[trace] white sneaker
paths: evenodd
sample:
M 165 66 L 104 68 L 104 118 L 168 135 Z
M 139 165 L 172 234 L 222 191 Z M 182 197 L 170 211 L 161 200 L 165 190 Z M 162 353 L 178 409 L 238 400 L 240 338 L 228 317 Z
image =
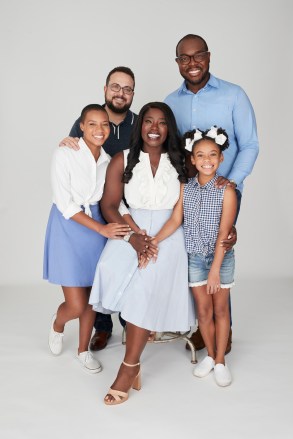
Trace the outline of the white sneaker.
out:
M 197 365 L 196 365 L 193 371 L 193 373 L 196 377 L 200 377 L 201 378 L 206 376 L 211 372 L 215 365 L 214 359 L 212 357 L 208 356 L 207 356 Z
M 214 370 L 216 383 L 220 386 L 224 387 L 230 385 L 232 381 L 232 377 L 227 365 L 225 365 L 220 363 L 215 365 Z
M 64 333 L 61 333 L 54 331 L 53 325 L 56 319 L 56 314 L 54 314 L 52 318 L 51 326 L 50 329 L 48 342 L 50 350 L 51 350 L 52 354 L 57 355 L 58 355 L 62 352 L 63 340 Z
M 78 357 L 77 358 L 81 364 L 85 371 L 89 372 L 90 373 L 98 373 L 102 371 L 102 367 L 99 361 L 94 358 L 91 352 L 92 351 L 85 351 L 76 356 Z

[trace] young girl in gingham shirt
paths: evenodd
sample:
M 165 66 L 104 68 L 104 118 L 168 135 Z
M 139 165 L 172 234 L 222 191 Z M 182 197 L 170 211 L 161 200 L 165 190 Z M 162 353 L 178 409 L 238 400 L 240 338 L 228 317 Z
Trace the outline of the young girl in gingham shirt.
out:
M 190 152 L 192 165 L 196 167 L 198 173 L 196 177 L 189 179 L 188 183 L 181 185 L 181 193 L 180 198 L 174 209 L 172 216 L 158 235 L 154 239 L 157 243 L 169 236 L 184 221 L 185 240 L 189 263 L 189 284 L 192 290 L 196 303 L 199 326 L 207 349 L 207 355 L 195 368 L 193 374 L 198 377 L 205 377 L 214 369 L 216 383 L 220 386 L 226 386 L 231 384 L 232 378 L 225 361 L 225 354 L 230 328 L 229 295 L 230 289 L 234 284 L 234 249 L 226 252 L 221 244 L 222 240 L 227 238 L 236 217 L 237 202 L 234 184 L 227 184 L 219 189 L 215 184 L 218 177 L 217 170 L 223 159 L 223 150 L 229 146 L 227 133 L 221 128 L 214 127 L 203 132 L 197 129 L 185 134 L 185 148 Z

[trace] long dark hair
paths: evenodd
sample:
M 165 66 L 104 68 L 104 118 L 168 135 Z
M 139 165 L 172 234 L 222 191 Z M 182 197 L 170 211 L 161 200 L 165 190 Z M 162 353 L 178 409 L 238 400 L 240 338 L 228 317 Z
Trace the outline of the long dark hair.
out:
M 127 183 L 129 182 L 133 175 L 132 170 L 139 161 L 140 152 L 143 148 L 143 141 L 141 135 L 142 124 L 145 113 L 150 109 L 154 108 L 162 111 L 166 120 L 168 131 L 167 137 L 163 145 L 164 149 L 168 154 L 171 163 L 177 172 L 179 181 L 185 183 L 187 180 L 187 173 L 185 165 L 185 157 L 184 150 L 181 144 L 174 115 L 171 109 L 167 104 L 160 102 L 152 102 L 143 106 L 139 113 L 138 118 L 132 132 L 129 145 L 130 151 L 128 155 L 127 164 L 122 178 L 122 182 Z

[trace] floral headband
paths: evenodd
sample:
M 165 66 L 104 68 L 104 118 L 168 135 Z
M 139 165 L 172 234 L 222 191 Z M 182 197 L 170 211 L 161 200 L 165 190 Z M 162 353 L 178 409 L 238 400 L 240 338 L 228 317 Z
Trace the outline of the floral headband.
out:
M 216 126 L 212 126 L 209 131 L 204 134 L 203 133 L 203 132 L 197 129 L 196 130 L 193 136 L 193 138 L 186 138 L 185 143 L 185 149 L 191 152 L 194 144 L 197 141 L 205 137 L 210 137 L 208 138 L 214 139 L 215 143 L 220 146 L 224 145 L 228 138 L 225 134 L 217 134 L 217 132 L 218 128 Z

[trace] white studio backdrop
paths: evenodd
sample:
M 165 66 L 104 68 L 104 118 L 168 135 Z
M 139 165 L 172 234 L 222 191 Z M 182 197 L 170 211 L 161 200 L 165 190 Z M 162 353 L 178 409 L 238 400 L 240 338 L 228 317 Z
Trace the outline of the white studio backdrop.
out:
M 237 275 L 241 277 L 292 277 L 292 264 L 291 249 L 293 240 L 292 209 L 293 180 L 291 171 L 292 163 L 292 24 L 293 3 L 289 0 L 248 0 L 241 2 L 233 0 L 157 0 L 142 1 L 134 0 L 114 1 L 84 0 L 0 0 L 0 40 L 1 52 L 0 87 L 1 159 L 0 179 L 1 251 L 0 284 L 36 284 L 41 282 L 44 233 L 51 203 L 50 163 L 53 150 L 61 139 L 66 136 L 83 107 L 90 103 L 103 103 L 103 88 L 107 74 L 114 66 L 123 65 L 131 67 L 136 77 L 136 90 L 132 109 L 136 112 L 147 102 L 164 99 L 167 94 L 179 87 L 182 81 L 175 60 L 175 47 L 179 39 L 190 32 L 205 37 L 211 52 L 211 72 L 218 77 L 241 85 L 251 100 L 256 113 L 261 151 L 252 175 L 247 178 L 238 225 L 239 241 L 237 248 Z

